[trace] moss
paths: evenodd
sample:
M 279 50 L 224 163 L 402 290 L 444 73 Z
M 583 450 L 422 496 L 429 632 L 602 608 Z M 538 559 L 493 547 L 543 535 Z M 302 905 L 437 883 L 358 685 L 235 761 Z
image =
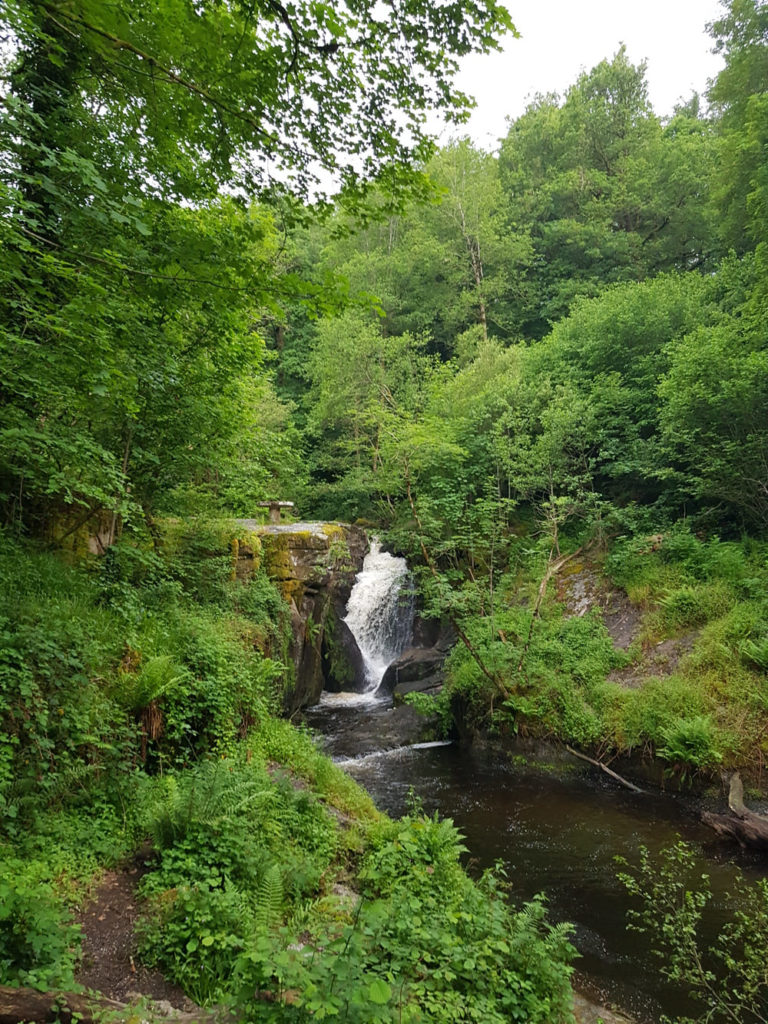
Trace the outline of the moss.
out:
M 264 562 L 264 566 L 270 578 L 276 581 L 281 581 L 293 575 L 293 565 L 290 554 L 289 538 L 287 534 L 265 534 L 262 539 Z
M 298 608 L 304 593 L 305 587 L 301 581 L 294 579 L 285 579 L 276 582 L 278 587 L 286 601 L 290 602 L 293 601 Z
M 321 527 L 322 533 L 330 539 L 345 540 L 345 531 L 341 524 L 335 523 L 323 523 Z
M 345 684 L 352 684 L 355 680 L 355 672 L 343 648 L 339 645 L 336 635 L 336 625 L 333 615 L 329 616 L 325 625 L 324 641 L 326 646 L 329 674 L 332 679 L 343 688 Z
M 560 570 L 560 576 L 574 576 L 583 572 L 587 567 L 586 563 L 581 560 L 575 560 L 565 564 Z

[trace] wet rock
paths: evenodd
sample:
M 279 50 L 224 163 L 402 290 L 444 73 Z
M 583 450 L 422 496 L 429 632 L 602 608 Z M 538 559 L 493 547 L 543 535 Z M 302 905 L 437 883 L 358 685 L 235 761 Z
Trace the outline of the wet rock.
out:
M 593 1001 L 581 993 L 574 992 L 573 1000 L 574 1016 L 577 1024 L 632 1024 L 631 1019 L 618 1011 L 612 1010 Z
M 324 637 L 329 621 L 336 625 L 340 620 L 334 609 L 345 604 L 363 560 L 368 544 L 367 536 L 361 528 L 340 523 L 318 522 L 283 524 L 264 524 L 245 519 L 236 521 L 251 542 L 245 547 L 241 541 L 237 550 L 235 575 L 242 578 L 248 570 L 241 565 L 243 558 L 255 565 L 260 560 L 269 576 L 277 585 L 290 607 L 292 632 L 290 655 L 294 670 L 294 680 L 285 692 L 284 703 L 286 713 L 317 702 L 325 686 Z M 354 667 L 354 652 L 348 644 L 344 651 L 347 667 Z
M 412 692 L 437 692 L 443 684 L 443 668 L 446 655 L 446 651 L 436 647 L 426 648 L 411 647 L 387 668 L 380 687 L 380 692 L 392 693 L 397 697 Z
M 639 660 L 621 668 L 612 670 L 606 678 L 611 681 L 628 688 L 640 688 L 649 678 L 663 678 L 670 675 L 676 670 L 679 663 L 691 651 L 700 632 L 699 630 L 691 630 L 679 636 L 660 641 L 653 645 L 644 644 Z
M 344 608 L 341 601 L 335 600 L 328 616 L 324 632 L 322 648 L 323 658 L 323 672 L 326 689 L 332 692 L 363 692 L 366 688 L 365 665 L 364 659 L 354 636 L 343 618 Z

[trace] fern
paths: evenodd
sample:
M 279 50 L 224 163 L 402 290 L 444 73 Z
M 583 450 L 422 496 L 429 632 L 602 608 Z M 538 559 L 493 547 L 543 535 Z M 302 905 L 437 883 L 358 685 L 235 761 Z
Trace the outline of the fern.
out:
M 126 672 L 120 673 L 121 689 L 116 695 L 117 700 L 130 711 L 138 712 L 161 697 L 179 683 L 185 675 L 185 670 L 179 666 L 168 656 L 157 656 L 148 659 L 137 675 Z
M 247 772 L 233 770 L 221 761 L 203 761 L 179 780 L 172 776 L 166 777 L 163 793 L 150 812 L 148 826 L 158 849 L 168 848 L 182 839 L 193 825 L 215 826 L 236 817 L 249 805 L 274 799 L 274 791 L 264 787 L 264 781 L 257 771 L 249 768 Z
M 256 895 L 256 909 L 254 917 L 255 923 L 260 930 L 266 930 L 273 926 L 280 920 L 283 901 L 283 884 L 280 869 L 277 863 L 273 861 L 267 868 L 262 877 Z
M 768 671 L 768 635 L 756 640 L 747 639 L 743 641 L 739 648 L 742 658 L 763 671 Z

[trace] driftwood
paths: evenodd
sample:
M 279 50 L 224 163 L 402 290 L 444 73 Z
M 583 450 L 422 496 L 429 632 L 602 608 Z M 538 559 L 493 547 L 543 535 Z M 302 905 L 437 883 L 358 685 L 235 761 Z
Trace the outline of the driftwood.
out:
M 741 846 L 768 851 L 768 817 L 751 812 L 744 803 L 742 780 L 737 772 L 731 776 L 728 803 L 732 814 L 724 815 L 702 812 L 701 820 L 715 831 L 719 836 L 737 841 Z
M 633 792 L 638 793 L 645 793 L 642 789 L 629 781 L 611 769 L 604 763 L 588 756 L 566 745 L 566 750 L 573 755 L 599 768 L 616 781 Z
M 42 992 L 27 988 L 14 988 L 2 986 L 0 990 L 0 1024 L 18 1024 L 21 1020 L 43 1024 L 59 1021 L 66 1024 L 74 1020 L 87 1024 L 107 1014 L 113 1014 L 127 1009 L 124 1004 L 99 996 L 91 996 L 68 993 Z
M 194 1013 L 184 1013 L 177 1011 L 167 1014 L 155 1013 L 98 995 L 79 994 L 64 992 L 42 992 L 28 988 L 14 988 L 0 985 L 0 1024 L 19 1024 L 24 1021 L 33 1024 L 96 1024 L 102 1022 L 143 1021 L 162 1018 L 170 1024 L 209 1024 L 220 1019 L 220 1015 L 213 1011 L 207 1010 Z

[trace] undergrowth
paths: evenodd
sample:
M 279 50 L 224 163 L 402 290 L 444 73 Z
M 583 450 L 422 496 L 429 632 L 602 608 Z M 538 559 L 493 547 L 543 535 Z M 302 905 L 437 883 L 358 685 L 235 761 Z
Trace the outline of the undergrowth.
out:
M 333 1017 L 359 1023 L 473 1020 L 554 1023 L 571 1021 L 569 929 L 548 925 L 542 900 L 512 910 L 500 870 L 473 882 L 461 867 L 462 841 L 452 824 L 414 814 L 396 823 L 379 814 L 368 795 L 318 750 L 310 734 L 276 717 L 283 685 L 290 680 L 283 666 L 288 623 L 285 605 L 262 574 L 246 584 L 232 579 L 231 559 L 216 528 L 177 524 L 159 546 L 122 542 L 91 567 L 75 566 L 0 536 L 0 688 L 4 725 L 0 738 L 0 983 L 76 991 L 80 933 L 73 916 L 105 867 L 118 865 L 149 836 L 154 857 L 140 887 L 146 902 L 138 936 L 140 956 L 202 1004 L 225 1003 L 244 1021 L 309 1021 Z
M 768 546 L 749 538 L 735 541 L 696 537 L 683 523 L 656 537 L 627 537 L 616 540 L 600 565 L 606 586 L 624 594 L 640 619 L 635 641 L 627 651 L 616 649 L 598 608 L 570 618 L 553 584 L 534 623 L 531 610 L 542 570 L 540 558 L 531 558 L 497 585 L 495 614 L 471 617 L 463 626 L 483 664 L 498 678 L 509 695 L 503 699 L 465 646 L 457 643 L 447 663 L 448 683 L 437 699 L 417 697 L 413 702 L 423 711 L 437 712 L 446 729 L 457 719 L 464 729 L 549 736 L 591 748 L 602 755 L 639 751 L 660 757 L 670 773 L 688 780 L 698 774 L 706 777 L 722 767 L 741 767 L 760 782 L 768 748 L 765 716 L 768 705 Z M 681 657 L 667 674 L 648 658 L 657 646 L 668 640 L 680 642 Z M 622 682 L 623 674 L 635 676 L 630 686 Z

